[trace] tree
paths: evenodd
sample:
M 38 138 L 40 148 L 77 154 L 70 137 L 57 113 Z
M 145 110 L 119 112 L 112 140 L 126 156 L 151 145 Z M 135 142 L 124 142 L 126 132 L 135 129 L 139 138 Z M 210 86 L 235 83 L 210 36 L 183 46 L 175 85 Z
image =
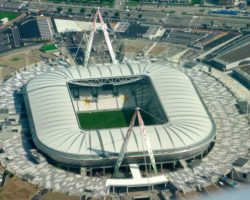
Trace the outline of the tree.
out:
M 86 9 L 85 8 L 81 8 L 80 11 L 80 13 L 84 14 L 86 11 Z
M 117 10 L 114 14 L 115 19 L 116 18 L 119 18 L 120 16 L 120 14 Z
M 58 13 L 61 13 L 62 11 L 62 7 L 58 7 L 56 8 Z
M 96 10 L 94 7 L 91 11 L 92 15 L 93 14 L 97 11 Z
M 68 8 L 68 13 L 72 13 L 72 8 Z
M 215 21 L 210 21 L 211 28 L 212 26 L 213 28 L 214 22 Z
M 138 14 L 138 18 L 141 19 L 142 18 L 142 14 Z
M 105 18 L 106 16 L 107 18 L 109 14 L 106 10 L 104 13 Z
M 128 14 L 126 14 L 128 18 L 132 15 L 128 12 L 126 13 Z
M 250 23 L 247 23 L 246 26 L 247 30 L 248 29 L 250 28 Z

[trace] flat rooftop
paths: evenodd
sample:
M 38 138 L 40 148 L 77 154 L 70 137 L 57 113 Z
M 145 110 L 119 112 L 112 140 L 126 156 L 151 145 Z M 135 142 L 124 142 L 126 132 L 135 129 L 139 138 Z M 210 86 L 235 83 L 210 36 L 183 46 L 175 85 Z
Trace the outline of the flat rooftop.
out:
M 250 57 L 249 48 L 250 50 L 250 43 L 249 43 L 247 44 L 246 44 L 230 51 L 229 52 L 224 54 L 224 55 L 217 57 L 221 60 L 229 63 L 239 61 L 237 60 L 242 60 L 247 58 Z
M 213 40 L 204 46 L 204 49 L 207 50 L 211 49 L 231 39 L 238 35 L 238 33 L 230 33 L 226 34 L 221 37 L 219 37 Z

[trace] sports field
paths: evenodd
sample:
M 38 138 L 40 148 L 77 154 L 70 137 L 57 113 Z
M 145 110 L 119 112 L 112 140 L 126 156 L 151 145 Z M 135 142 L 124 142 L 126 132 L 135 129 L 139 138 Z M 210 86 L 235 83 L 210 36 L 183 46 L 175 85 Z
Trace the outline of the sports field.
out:
M 19 13 L 15 12 L 0 11 L 0 19 L 5 18 L 7 17 L 9 21 L 15 18 L 20 15 Z
M 102 129 L 113 128 L 124 127 L 128 127 L 134 112 L 134 109 L 128 109 L 124 110 L 107 111 L 101 112 L 92 112 L 86 113 L 80 112 L 77 114 L 79 119 L 80 127 L 83 129 Z M 155 119 L 148 114 L 142 111 L 140 111 L 142 117 L 145 125 L 151 125 L 155 124 Z M 138 126 L 138 120 L 136 120 L 135 126 Z
M 49 52 L 54 51 L 58 49 L 56 45 L 54 44 L 47 44 L 49 45 L 45 45 L 41 47 L 41 50 L 44 52 Z

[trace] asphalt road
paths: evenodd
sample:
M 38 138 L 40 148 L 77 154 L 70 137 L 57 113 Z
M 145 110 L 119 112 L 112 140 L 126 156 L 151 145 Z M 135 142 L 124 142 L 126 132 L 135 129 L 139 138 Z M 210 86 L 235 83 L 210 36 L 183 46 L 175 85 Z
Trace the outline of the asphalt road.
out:
M 163 24 L 171 26 L 173 25 L 177 26 L 183 24 L 187 26 L 190 24 L 183 23 L 187 21 L 191 22 L 196 26 L 199 24 L 210 24 L 212 20 L 217 28 L 224 25 L 231 25 L 233 28 L 238 30 L 242 27 L 246 27 L 246 24 L 250 22 L 250 18 L 240 18 L 237 16 L 214 16 L 208 14 L 208 7 L 202 12 L 199 11 L 204 8 L 189 6 L 177 6 L 165 8 L 166 7 L 147 6 L 143 6 L 138 9 L 140 10 L 134 8 L 129 11 L 123 10 L 119 10 L 121 20 L 128 20 L 128 19 L 133 21 L 138 20 L 138 15 L 141 14 L 142 16 L 142 20 L 148 22 L 148 23 Z M 86 10 L 84 14 L 79 13 L 82 6 L 65 4 L 59 4 L 43 2 L 35 2 L 31 1 L 29 5 L 24 8 L 27 9 L 36 9 L 44 11 L 45 14 L 49 15 L 53 15 L 57 17 L 68 16 L 64 13 L 68 13 L 68 8 L 72 8 L 73 12 L 69 15 L 76 18 L 83 17 L 87 18 L 92 14 L 93 7 L 88 7 L 84 6 L 85 9 Z M 0 5 L 3 4 L 5 9 L 16 10 L 21 3 L 20 1 L 8 2 L 5 0 L 0 0 Z M 110 8 L 101 8 L 102 13 L 105 17 L 105 13 L 109 13 L 106 17 L 112 20 L 116 20 L 112 18 L 117 10 Z M 62 7 L 64 14 L 55 13 L 57 7 Z M 116 3 L 119 4 L 123 1 L 121 0 L 117 0 Z M 176 13 L 166 13 L 174 10 Z M 184 10 L 186 14 L 183 14 Z M 199 16 L 198 18 L 195 16 Z M 161 11 L 164 10 L 164 12 Z

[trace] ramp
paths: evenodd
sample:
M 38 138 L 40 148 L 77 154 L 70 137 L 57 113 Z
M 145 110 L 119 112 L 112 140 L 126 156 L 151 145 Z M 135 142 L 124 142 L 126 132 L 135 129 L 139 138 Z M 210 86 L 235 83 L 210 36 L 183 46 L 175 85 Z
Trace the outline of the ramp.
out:
M 129 164 L 130 170 L 132 174 L 133 178 L 134 179 L 141 179 L 142 178 L 138 164 Z
M 183 168 L 186 168 L 187 166 L 187 162 L 184 160 L 183 159 L 179 160 L 179 161 Z

